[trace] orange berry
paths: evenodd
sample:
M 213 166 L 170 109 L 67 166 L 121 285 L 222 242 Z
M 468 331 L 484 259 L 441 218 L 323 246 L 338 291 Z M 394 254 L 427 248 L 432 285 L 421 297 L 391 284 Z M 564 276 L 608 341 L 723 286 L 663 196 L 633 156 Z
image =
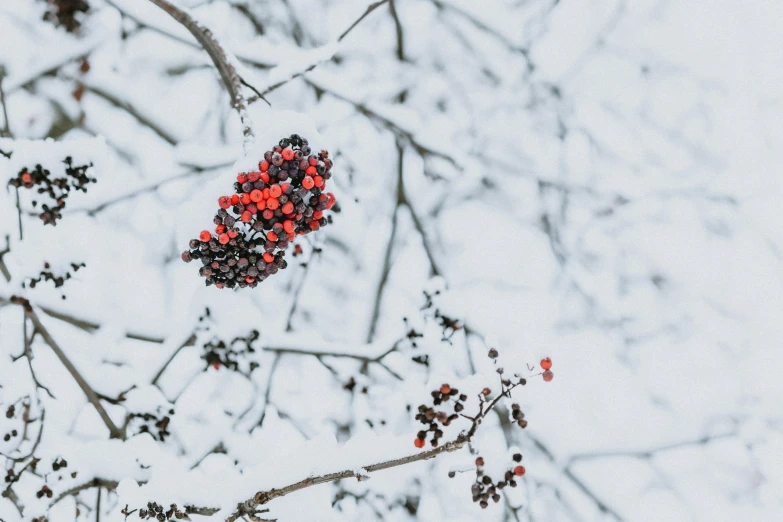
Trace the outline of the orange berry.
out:
M 315 186 L 319 187 L 319 188 L 323 186 L 324 185 L 324 181 L 322 177 L 317 175 L 313 178 L 314 180 Z
M 282 150 L 282 154 L 283 158 L 285 161 L 289 161 L 293 159 L 294 157 L 294 151 L 290 147 L 286 147 L 286 148 Z
M 268 240 L 273 241 L 277 241 L 278 239 L 278 235 L 273 231 L 269 231 L 266 236 Z
M 243 184 L 248 181 L 247 175 L 243 173 L 239 173 L 237 177 L 237 181 L 241 184 Z
M 311 220 L 308 224 L 312 231 L 313 230 L 314 231 L 319 229 L 321 227 L 320 226 L 319 222 L 315 220 Z
M 282 193 L 281 187 L 278 185 L 272 185 L 269 190 L 270 195 L 271 197 L 278 198 Z
M 313 188 L 315 184 L 313 178 L 309 177 L 305 177 L 302 182 L 302 186 L 308 190 Z
M 227 244 L 230 240 L 230 239 L 228 235 L 229 234 L 221 233 L 218 238 L 219 242 L 222 244 Z
M 310 166 L 306 169 L 305 173 L 308 175 L 312 176 L 316 174 L 317 172 L 315 166 Z
M 294 240 L 293 239 L 295 238 L 295 234 L 293 232 L 289 232 L 287 233 L 289 242 Z M 300 250 L 301 250 L 301 246 L 297 245 L 295 246 Z
M 313 213 L 313 217 L 314 219 L 318 219 L 320 220 L 323 216 L 323 212 L 321 211 L 316 211 Z
M 258 202 L 257 203 L 257 208 L 260 210 L 264 210 L 266 207 L 266 201 L 263 199 L 262 199 Z
M 244 193 L 240 195 L 240 201 L 243 205 L 247 205 L 252 201 L 250 195 L 246 193 Z
M 416 448 L 423 448 L 425 444 L 425 441 L 421 439 L 417 438 L 414 440 L 414 444 Z
M 552 371 L 546 370 L 548 371 L 543 372 L 543 379 L 545 382 L 549 382 L 552 381 L 554 375 Z
M 246 276 L 245 281 L 248 283 L 253 283 L 255 280 L 256 279 L 250 276 Z
M 235 194 L 231 196 L 230 201 L 232 205 L 236 205 L 240 202 L 240 198 L 239 195 Z
M 294 232 L 295 228 L 294 223 L 292 220 L 285 220 L 283 223 L 283 227 L 285 231 L 290 233 Z
M 552 367 L 552 362 L 550 358 L 546 357 L 540 361 L 540 365 L 544 370 L 548 370 Z
M 272 196 L 270 194 L 270 190 L 267 186 L 267 188 L 264 188 L 262 192 L 263 192 L 263 199 L 268 199 Z
M 254 171 L 247 173 L 247 175 L 248 181 L 253 183 L 257 181 L 260 177 L 260 172 Z
M 250 221 L 252 217 L 251 213 L 247 211 L 244 211 L 241 216 L 241 220 L 246 223 Z
M 282 192 L 285 193 L 287 192 L 288 188 L 291 185 L 288 183 L 283 183 L 281 186 Z
M 206 242 L 210 240 L 212 236 L 210 232 L 206 230 L 204 230 L 200 233 L 199 238 L 202 242 Z
M 254 202 L 258 202 L 262 201 L 263 197 L 263 193 L 261 190 L 255 189 L 250 194 L 250 199 Z
M 290 202 L 285 203 L 282 208 L 282 212 L 285 214 L 290 214 L 294 211 L 294 207 L 293 203 L 289 201 Z
M 274 261 L 274 257 L 271 253 L 267 252 L 266 251 L 263 255 L 263 258 L 266 263 L 270 263 Z
M 224 232 L 226 228 L 225 225 L 221 224 L 216 227 L 216 233 L 220 234 Z
M 279 206 L 279 202 L 276 198 L 272 198 L 270 197 L 267 201 L 267 208 L 272 210 L 276 210 Z
M 513 471 L 514 475 L 518 476 L 522 476 L 524 475 L 526 470 L 525 470 L 524 466 L 519 465 L 521 466 L 516 466 Z
M 262 160 L 259 164 L 259 168 L 263 174 L 264 173 L 267 172 L 269 167 L 269 162 L 265 160 Z
M 440 388 L 440 393 L 444 395 L 448 395 L 451 391 L 451 387 L 447 384 L 443 384 Z
M 238 229 L 236 228 L 232 228 L 228 230 L 227 233 L 230 238 L 235 238 L 238 234 Z
M 24 174 L 23 172 L 21 179 L 24 184 L 28 184 L 32 183 L 32 177 L 29 173 L 25 172 Z
M 260 179 L 265 183 L 269 183 L 270 179 L 270 177 L 267 172 L 262 172 Z
M 232 199 L 227 196 L 221 196 L 218 200 L 218 201 L 220 208 L 225 209 L 229 208 L 231 205 L 231 200 Z

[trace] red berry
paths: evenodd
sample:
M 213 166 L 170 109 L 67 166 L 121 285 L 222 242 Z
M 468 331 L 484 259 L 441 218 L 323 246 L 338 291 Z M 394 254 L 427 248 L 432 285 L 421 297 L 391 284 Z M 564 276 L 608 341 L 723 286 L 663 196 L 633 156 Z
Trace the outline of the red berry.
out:
M 316 186 L 320 188 L 324 185 L 324 181 L 322 177 L 317 175 L 313 177 L 315 185 Z
M 230 201 L 232 205 L 236 205 L 240 202 L 240 198 L 239 195 L 235 194 L 231 196 Z
M 270 190 L 267 186 L 266 188 L 264 188 L 262 192 L 263 194 L 263 199 L 265 200 L 270 198 Z
M 252 201 L 249 194 L 248 193 L 244 193 L 240 195 L 240 201 L 243 205 L 247 205 Z
M 525 470 L 524 466 L 523 466 L 519 465 L 521 466 L 516 466 L 513 471 L 515 476 L 522 476 L 524 475 L 526 470 Z
M 269 183 L 270 179 L 270 176 L 265 171 L 261 173 L 260 179 L 265 183 Z
M 548 370 L 552 367 L 552 362 L 550 358 L 546 357 L 547 358 L 542 359 L 540 363 L 540 365 L 544 370 Z
M 279 206 L 279 202 L 276 198 L 272 197 L 271 197 L 266 201 L 266 205 L 268 209 L 274 210 L 278 208 Z
M 264 210 L 266 207 L 266 201 L 263 199 L 262 199 L 258 202 L 257 202 L 256 206 L 258 210 Z
M 246 276 L 245 281 L 248 283 L 253 283 L 255 280 L 256 279 L 250 276 Z
M 262 215 L 264 219 L 269 220 L 273 217 L 274 217 L 274 211 L 267 208 L 267 209 L 263 211 Z
M 208 242 L 211 238 L 212 237 L 210 232 L 206 230 L 204 230 L 200 233 L 199 237 L 202 242 Z
M 225 233 L 221 233 L 218 238 L 218 239 L 221 244 L 227 244 L 230 240 L 229 236 Z
M 236 228 L 232 228 L 228 230 L 227 233 L 230 238 L 235 238 L 238 234 L 238 229 Z
M 425 444 L 425 441 L 421 439 L 416 438 L 414 441 L 414 444 L 416 448 L 423 448 Z
M 319 220 L 323 217 L 323 212 L 321 211 L 315 211 L 313 214 L 313 218 Z
M 283 227 L 285 231 L 289 233 L 293 233 L 295 229 L 294 222 L 290 220 L 287 220 L 283 222 Z
M 314 166 L 309 166 L 305 171 L 307 175 L 314 176 L 317 172 L 316 167 Z
M 278 198 L 282 193 L 281 187 L 278 185 L 272 185 L 270 188 L 269 192 L 271 197 Z
M 451 387 L 447 384 L 443 384 L 440 388 L 440 393 L 444 395 L 448 395 L 451 391 Z
M 549 382 L 552 381 L 554 375 L 552 371 L 546 370 L 548 371 L 543 372 L 543 379 L 545 382 Z
M 241 184 L 243 184 L 248 181 L 247 175 L 243 173 L 239 173 L 237 177 L 237 181 Z
M 214 362 L 212 366 L 213 366 L 215 370 L 219 370 L 220 365 L 219 362 Z
M 263 255 L 263 258 L 266 263 L 271 263 L 273 260 L 274 262 L 274 256 L 270 253 L 269 252 L 265 252 Z
M 282 208 L 282 212 L 285 214 L 290 214 L 294 211 L 294 207 L 293 203 L 289 201 L 285 204 L 284 204 Z M 314 218 L 315 216 L 316 212 L 315 214 L 314 212 Z
M 253 203 L 251 203 L 246 206 L 246 210 L 252 214 L 253 214 L 257 213 L 258 209 L 257 205 Z
M 216 288 L 220 289 L 224 288 L 224 284 L 222 283 L 216 283 Z
M 231 205 L 231 200 L 232 199 L 227 196 L 221 196 L 218 201 L 220 208 L 225 209 L 229 208 Z
M 271 241 L 277 241 L 278 239 L 278 235 L 273 231 L 271 231 L 267 233 L 267 239 L 269 239 Z
M 286 147 L 286 148 L 282 150 L 282 154 L 283 158 L 285 161 L 289 161 L 293 159 L 294 157 L 294 151 L 290 147 Z
M 260 172 L 252 171 L 247 174 L 248 181 L 253 183 L 257 181 L 260 177 Z
M 304 178 L 302 182 L 302 186 L 308 190 L 313 188 L 315 184 L 313 178 L 308 176 Z
M 22 174 L 21 179 L 24 184 L 28 184 L 32 183 L 32 176 L 28 173 L 26 172 Z
M 241 220 L 246 223 L 250 221 L 252 217 L 251 213 L 247 211 L 244 211 L 241 215 Z
M 483 458 L 481 457 L 477 457 L 475 461 L 476 466 L 479 467 L 484 466 L 485 463 Z
M 263 197 L 263 193 L 261 190 L 255 189 L 250 193 L 250 197 L 251 201 L 255 202 L 259 202 L 262 201 Z
M 220 234 L 224 232 L 226 228 L 225 225 L 221 224 L 216 227 L 216 233 Z
M 269 162 L 265 160 L 261 160 L 263 161 L 259 162 L 259 168 L 261 172 L 267 172 L 269 167 Z

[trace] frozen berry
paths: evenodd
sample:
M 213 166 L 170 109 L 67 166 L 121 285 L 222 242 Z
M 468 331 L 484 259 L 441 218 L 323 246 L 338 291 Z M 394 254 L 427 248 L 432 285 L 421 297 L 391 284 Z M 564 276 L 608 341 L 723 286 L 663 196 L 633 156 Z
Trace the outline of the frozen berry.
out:
M 202 242 L 206 242 L 210 240 L 211 236 L 212 237 L 210 232 L 206 230 L 204 230 L 200 233 L 199 237 Z
M 546 370 L 548 371 L 543 372 L 543 379 L 545 382 L 549 382 L 552 381 L 554 375 L 552 371 Z
M 425 441 L 422 439 L 417 438 L 414 440 L 414 444 L 416 448 L 423 448 L 425 444 Z
M 524 466 L 518 465 L 520 466 L 516 466 L 513 471 L 514 475 L 518 476 L 522 476 L 524 475 L 526 470 L 525 470 Z
M 550 358 L 546 357 L 547 358 L 542 359 L 540 363 L 540 365 L 544 370 L 548 370 L 552 367 L 552 362 Z

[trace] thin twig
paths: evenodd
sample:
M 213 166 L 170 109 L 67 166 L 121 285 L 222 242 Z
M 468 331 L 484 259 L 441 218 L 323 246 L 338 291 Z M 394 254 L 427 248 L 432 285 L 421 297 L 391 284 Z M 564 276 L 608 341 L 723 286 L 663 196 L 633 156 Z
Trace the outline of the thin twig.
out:
M 5 94 L 3 87 L 3 81 L 5 77 L 6 73 L 5 67 L 2 65 L 0 65 L 0 105 L 2 108 L 4 119 L 4 127 L 0 129 L 0 136 L 13 137 L 13 136 L 10 130 L 10 123 L 7 108 Z
M 34 310 L 28 304 L 24 306 L 27 317 L 31 320 L 36 332 L 40 334 L 44 340 L 49 346 L 77 383 L 89 401 L 94 407 L 109 430 L 111 438 L 123 438 L 123 433 L 114 423 L 106 411 L 103 407 L 97 394 L 87 383 L 43 324 Z
M 225 51 L 208 28 L 204 27 L 189 14 L 166 0 L 149 0 L 166 12 L 190 32 L 207 52 L 215 65 L 230 96 L 233 107 L 237 110 L 243 127 L 244 143 L 246 151 L 253 138 L 252 124 L 248 115 L 246 102 L 242 92 L 242 86 L 240 78 L 234 66 L 230 61 Z
M 360 22 L 376 9 L 382 5 L 390 1 L 388 0 L 380 0 L 368 6 L 365 12 L 346 29 L 338 38 L 338 42 L 343 40 Z

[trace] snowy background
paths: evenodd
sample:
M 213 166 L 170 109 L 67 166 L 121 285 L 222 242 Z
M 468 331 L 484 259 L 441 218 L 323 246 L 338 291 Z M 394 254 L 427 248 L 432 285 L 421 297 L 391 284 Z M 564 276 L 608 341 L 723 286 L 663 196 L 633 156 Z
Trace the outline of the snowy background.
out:
M 258 491 L 414 453 L 415 411 L 444 381 L 470 392 L 499 383 L 487 349 L 498 348 L 505 369 L 534 377 L 485 422 L 471 448 L 382 472 L 303 490 L 270 502 L 267 517 L 287 521 L 661 521 L 774 521 L 783 519 L 783 320 L 783 90 L 782 4 L 773 1 L 459 0 L 395 0 L 381 3 L 340 39 L 369 6 L 363 0 L 190 0 L 187 4 L 237 59 L 243 80 L 265 96 L 249 108 L 262 151 L 292 129 L 318 129 L 301 134 L 336 158 L 332 186 L 343 208 L 332 225 L 300 242 L 304 252 L 257 289 L 234 292 L 205 288 L 195 266 L 179 259 L 189 240 L 211 225 L 217 195 L 230 190 L 242 149 L 242 128 L 210 59 L 186 30 L 147 0 L 92 0 L 77 33 L 43 20 L 46 1 L 4 0 L 0 13 L 0 246 L 0 411 L 16 403 L 14 416 L 0 416 L 0 463 L 18 473 L 35 457 L 42 461 L 13 484 L 0 483 L 0 520 L 124 520 L 121 510 L 151 501 L 222 509 L 194 520 L 224 520 L 239 503 Z M 24 168 L 40 163 L 55 172 L 67 154 L 92 167 L 97 183 L 70 197 L 57 227 L 42 225 L 26 193 L 5 185 Z M 528 473 L 485 511 L 470 500 L 475 454 L 502 473 L 518 447 Z M 109 439 L 109 429 L 55 353 L 59 348 L 78 369 L 124 437 Z M 255 329 L 259 339 L 237 342 L 236 368 L 205 364 L 209 343 L 248 336 Z M 46 264 L 58 274 L 85 263 L 63 286 L 27 284 Z M 167 437 L 142 433 L 145 421 L 133 414 L 170 418 Z M 520 402 L 530 424 L 524 431 L 509 423 L 510 402 Z M 556 378 L 545 384 L 532 367 L 550 355 Z M 41 325 L 27 319 L 11 295 L 29 298 Z M 67 459 L 65 472 L 51 469 L 57 459 Z M 54 496 L 35 496 L 45 483 Z

